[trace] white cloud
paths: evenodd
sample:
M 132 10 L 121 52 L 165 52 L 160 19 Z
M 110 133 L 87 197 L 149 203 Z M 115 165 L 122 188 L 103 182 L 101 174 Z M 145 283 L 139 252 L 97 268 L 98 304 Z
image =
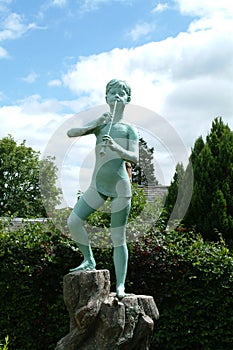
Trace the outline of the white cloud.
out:
M 3 58 L 8 58 L 8 53 L 4 48 L 0 46 L 0 59 Z
M 66 157 L 64 158 L 63 163 L 61 168 L 60 179 L 61 186 L 60 186 L 63 190 L 63 197 L 65 201 L 67 206 L 73 206 L 76 201 L 76 195 L 79 189 L 83 192 L 87 189 L 90 184 L 91 180 L 92 173 L 94 165 L 94 155 L 95 139 L 92 135 L 78 139 L 72 146 L 69 150 Z
M 149 34 L 154 31 L 155 27 L 155 24 L 151 24 L 144 22 L 146 23 L 140 23 L 135 26 L 128 34 L 128 35 L 134 42 L 138 40 L 139 38 L 147 36 Z
M 36 150 L 43 151 L 50 136 L 56 129 L 63 120 L 62 115 L 58 114 L 62 106 L 56 100 L 48 100 L 42 101 L 39 95 L 33 95 L 22 101 L 18 105 L 10 106 L 5 105 L 0 108 L 0 117 L 1 123 L 0 138 L 4 137 L 11 134 L 14 138 L 16 134 L 17 141 L 21 142 L 25 139 L 27 140 L 27 144 Z
M 61 80 L 57 79 L 54 79 L 48 82 L 48 86 L 53 87 L 60 87 L 62 84 Z
M 0 91 L 0 101 L 3 101 L 5 98 L 5 94 L 4 93 Z
M 11 0 L 1 0 L 0 3 L 0 12 L 6 12 L 7 10 L 7 6 L 13 1 Z
M 183 14 L 192 16 L 197 18 L 191 23 L 189 31 L 206 30 L 205 29 L 217 28 L 221 29 L 224 25 L 224 31 L 227 31 L 227 27 L 232 28 L 233 12 L 233 2 L 228 0 L 224 0 L 220 1 L 216 0 L 192 0 L 188 1 L 184 0 L 175 0 L 178 6 L 181 13 Z
M 16 39 L 19 38 L 29 30 L 37 28 L 36 24 L 34 23 L 25 24 L 22 16 L 16 13 L 10 13 L 12 14 L 8 15 L 1 25 L 0 37 L 0 41 Z
M 66 5 L 67 4 L 67 0 L 52 0 L 52 5 L 55 6 L 62 7 Z
M 189 0 L 190 1 L 184 0 L 175 0 L 175 1 L 178 5 L 181 12 L 181 13 L 190 15 L 195 16 L 206 17 L 206 16 L 210 17 L 214 14 L 219 13 L 223 15 L 221 16 L 227 17 L 231 14 L 232 16 L 233 10 L 233 5 L 232 1 L 226 0 Z
M 107 3 L 116 2 L 127 3 L 131 3 L 132 0 L 82 0 L 81 3 L 81 9 L 84 13 L 85 12 L 96 10 L 102 5 Z
M 92 11 L 98 9 L 100 5 L 106 3 L 110 1 L 108 0 L 84 0 L 82 1 L 82 5 L 81 7 L 82 11 L 87 12 Z
M 51 115 L 51 114 L 59 112 L 62 108 L 61 104 L 58 100 L 52 99 L 42 100 L 40 96 L 38 95 L 32 95 L 28 97 L 21 101 L 20 106 L 21 109 L 23 113 L 25 113 L 29 115 Z
M 150 108 L 168 119 L 184 139 L 186 145 L 190 149 L 197 137 L 208 129 L 213 119 L 218 115 L 222 115 L 224 120 L 231 125 L 233 104 L 232 100 L 233 90 L 233 28 L 228 25 L 229 13 L 225 12 L 226 18 L 222 17 L 221 22 L 217 22 L 209 28 L 190 30 L 185 33 L 181 33 L 176 37 L 157 42 L 152 42 L 145 45 L 129 49 L 116 49 L 87 57 L 80 57 L 77 63 L 63 78 L 64 84 L 77 94 L 81 99 L 85 98 L 89 106 L 104 103 L 105 85 L 112 78 L 124 79 L 129 82 L 132 88 L 132 103 Z M 145 125 L 146 129 L 151 126 Z M 194 4 L 192 10 L 194 14 Z M 194 26 L 196 21 L 190 27 Z
M 21 78 L 21 80 L 25 82 L 30 84 L 35 82 L 38 76 L 35 72 L 33 72 L 29 73 L 26 77 Z
M 105 102 L 105 87 L 107 82 L 113 78 L 116 78 L 128 80 L 133 89 L 132 103 L 141 103 L 145 106 L 149 106 L 153 105 L 158 107 L 161 102 L 163 86 L 159 83 L 162 77 L 167 90 L 166 78 L 168 74 L 167 68 L 167 64 L 173 62 L 173 57 L 164 58 L 167 50 L 165 42 L 163 49 L 158 43 L 152 43 L 133 49 L 115 49 L 111 51 L 87 57 L 81 57 L 77 64 L 63 77 L 63 83 L 78 95 L 82 95 L 81 99 L 85 98 L 86 102 L 90 106 L 97 104 L 101 104 Z
M 160 12 L 160 13 L 165 11 L 165 10 L 169 9 L 169 5 L 166 3 L 158 3 L 152 10 L 151 12 L 153 13 L 157 13 Z

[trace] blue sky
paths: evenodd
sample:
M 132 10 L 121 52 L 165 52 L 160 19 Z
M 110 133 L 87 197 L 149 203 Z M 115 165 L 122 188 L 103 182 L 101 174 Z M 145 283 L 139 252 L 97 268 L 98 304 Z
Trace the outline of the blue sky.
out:
M 168 126 L 174 130 L 168 141 L 160 140 L 160 132 L 147 138 L 150 145 L 154 146 L 159 179 L 161 183 L 168 184 L 173 176 L 177 158 L 174 154 L 179 137 L 188 153 L 199 135 L 205 136 L 210 129 L 213 119 L 220 114 L 232 129 L 233 85 L 233 3 L 228 0 L 172 0 L 168 1 L 142 0 L 45 0 L 38 1 L 22 0 L 0 0 L 0 138 L 10 134 L 19 142 L 26 138 L 27 145 L 43 153 L 51 139 L 59 128 L 75 114 L 105 103 L 104 89 L 107 82 L 114 77 L 127 80 L 132 88 L 132 104 L 147 108 L 161 116 Z M 81 169 L 87 179 L 91 167 L 85 164 L 85 154 L 89 154 L 93 148 L 93 140 L 86 138 L 67 151 L 62 167 L 61 181 L 68 202 L 80 185 L 78 175 Z M 159 119 L 144 118 L 141 125 L 149 134 Z M 81 123 L 81 118 L 77 118 L 77 123 Z
M 190 21 L 190 16 L 181 16 L 175 3 L 167 2 L 160 5 L 155 1 L 128 0 L 122 1 L 39 1 L 17 0 L 15 1 L 0 1 L 5 10 L 1 12 L 1 45 L 5 53 L 1 61 L 1 77 L 0 88 L 6 99 L 6 103 L 13 103 L 17 100 L 25 98 L 30 95 L 39 93 L 42 98 L 71 98 L 69 89 L 65 88 L 56 89 L 52 88 L 52 84 L 56 85 L 72 64 L 75 64 L 80 56 L 87 56 L 113 50 L 115 48 L 133 48 L 151 41 L 159 41 L 171 36 L 175 36 L 181 31 L 186 30 Z

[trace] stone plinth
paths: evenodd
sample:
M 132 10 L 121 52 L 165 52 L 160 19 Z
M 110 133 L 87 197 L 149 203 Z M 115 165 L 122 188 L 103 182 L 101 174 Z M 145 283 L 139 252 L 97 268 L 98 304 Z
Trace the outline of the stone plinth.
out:
M 64 277 L 64 300 L 68 310 L 70 318 L 70 332 L 58 342 L 56 350 L 131 350 L 145 350 L 149 349 L 154 327 L 154 321 L 160 316 L 152 296 L 128 294 L 121 301 L 117 298 L 115 293 L 110 293 L 110 275 L 108 270 L 97 270 L 95 271 L 82 271 L 70 273 Z

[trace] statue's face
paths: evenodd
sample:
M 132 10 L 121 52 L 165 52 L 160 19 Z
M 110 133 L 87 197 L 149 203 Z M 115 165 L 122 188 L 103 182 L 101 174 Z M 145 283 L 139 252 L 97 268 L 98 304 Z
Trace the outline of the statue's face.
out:
M 108 92 L 106 98 L 106 102 L 109 104 L 114 104 L 116 100 L 117 101 L 122 103 L 125 104 L 129 103 L 129 99 L 128 95 L 124 89 L 124 88 L 120 86 L 118 87 L 112 87 Z

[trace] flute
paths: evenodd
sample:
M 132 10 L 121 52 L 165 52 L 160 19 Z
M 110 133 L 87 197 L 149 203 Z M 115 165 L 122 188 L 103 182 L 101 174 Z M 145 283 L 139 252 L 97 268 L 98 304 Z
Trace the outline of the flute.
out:
M 114 104 L 114 106 L 111 120 L 108 131 L 106 135 L 108 135 L 109 136 L 112 126 L 115 114 L 117 103 L 118 101 L 116 100 Z M 106 154 L 106 149 L 107 141 L 105 141 L 104 143 L 103 141 L 100 151 L 100 155 L 103 156 Z

